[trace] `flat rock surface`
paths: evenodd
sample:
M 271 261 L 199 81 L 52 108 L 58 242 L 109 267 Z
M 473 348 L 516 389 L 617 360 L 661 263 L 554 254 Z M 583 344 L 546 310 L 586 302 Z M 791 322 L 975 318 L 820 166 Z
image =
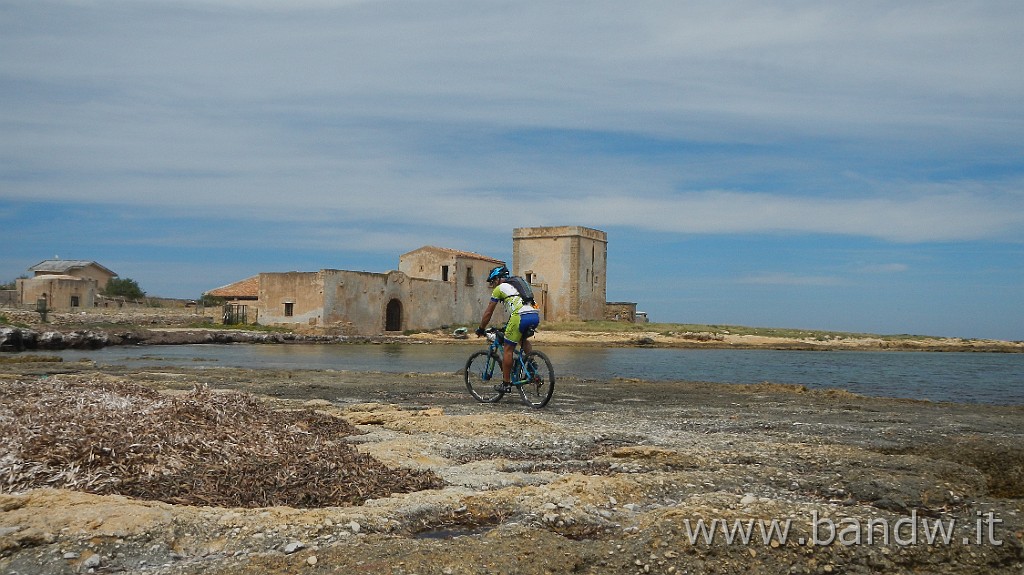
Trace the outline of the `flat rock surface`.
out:
M 143 387 L 171 396 L 191 393 L 197 387 L 218 393 L 241 392 L 261 406 L 269 422 L 302 409 L 344 419 L 359 432 L 342 440 L 390 469 L 433 473 L 442 480 L 439 488 L 372 498 L 359 505 L 246 507 L 203 506 L 39 486 L 15 492 L 0 489 L 0 574 L 120 572 L 172 574 L 426 573 L 1021 573 L 1024 567 L 1024 408 L 950 404 L 859 397 L 840 391 L 811 391 L 795 386 L 559 379 L 551 405 L 533 411 L 511 396 L 492 406 L 472 402 L 458 374 L 393 374 L 332 371 L 282 371 L 215 368 L 143 370 L 56 363 L 0 364 L 0 386 L 23 386 L 49 378 Z M 29 464 L 8 448 L 0 454 L 0 473 Z M 16 405 L 0 405 L 0 420 L 18 423 Z

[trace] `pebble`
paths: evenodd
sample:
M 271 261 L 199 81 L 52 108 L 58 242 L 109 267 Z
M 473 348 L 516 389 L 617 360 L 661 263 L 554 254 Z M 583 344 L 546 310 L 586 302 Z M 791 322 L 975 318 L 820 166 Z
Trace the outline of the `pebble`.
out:
M 297 541 L 293 541 L 285 545 L 284 550 L 284 554 L 292 554 L 306 547 L 304 543 Z
M 102 558 L 97 554 L 92 554 L 81 563 L 82 567 L 86 569 L 93 569 L 99 567 L 102 563 Z

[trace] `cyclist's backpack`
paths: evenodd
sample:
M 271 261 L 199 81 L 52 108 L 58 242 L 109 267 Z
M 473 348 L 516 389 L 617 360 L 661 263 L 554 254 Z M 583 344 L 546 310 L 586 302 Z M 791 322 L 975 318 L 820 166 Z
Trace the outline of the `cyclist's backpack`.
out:
M 530 305 L 534 305 L 536 304 L 531 286 L 523 278 L 516 276 L 511 276 L 505 279 L 505 281 L 514 287 L 520 295 L 524 302 Z

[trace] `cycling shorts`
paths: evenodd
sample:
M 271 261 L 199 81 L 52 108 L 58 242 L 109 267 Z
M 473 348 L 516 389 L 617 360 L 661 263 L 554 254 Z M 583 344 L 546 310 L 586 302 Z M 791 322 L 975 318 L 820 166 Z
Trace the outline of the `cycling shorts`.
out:
M 539 324 L 539 313 L 535 311 L 531 311 L 520 314 L 512 314 L 504 332 L 506 342 L 510 342 L 513 346 L 517 344 L 525 337 L 532 335 L 535 329 Z

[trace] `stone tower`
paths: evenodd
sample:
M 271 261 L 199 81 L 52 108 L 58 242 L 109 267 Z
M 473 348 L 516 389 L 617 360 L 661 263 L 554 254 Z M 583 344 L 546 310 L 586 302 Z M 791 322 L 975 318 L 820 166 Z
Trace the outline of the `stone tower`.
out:
M 533 285 L 543 319 L 549 321 L 597 320 L 604 319 L 606 295 L 607 251 L 607 234 L 599 230 L 576 226 L 518 228 L 513 231 L 513 273 L 522 276 Z

